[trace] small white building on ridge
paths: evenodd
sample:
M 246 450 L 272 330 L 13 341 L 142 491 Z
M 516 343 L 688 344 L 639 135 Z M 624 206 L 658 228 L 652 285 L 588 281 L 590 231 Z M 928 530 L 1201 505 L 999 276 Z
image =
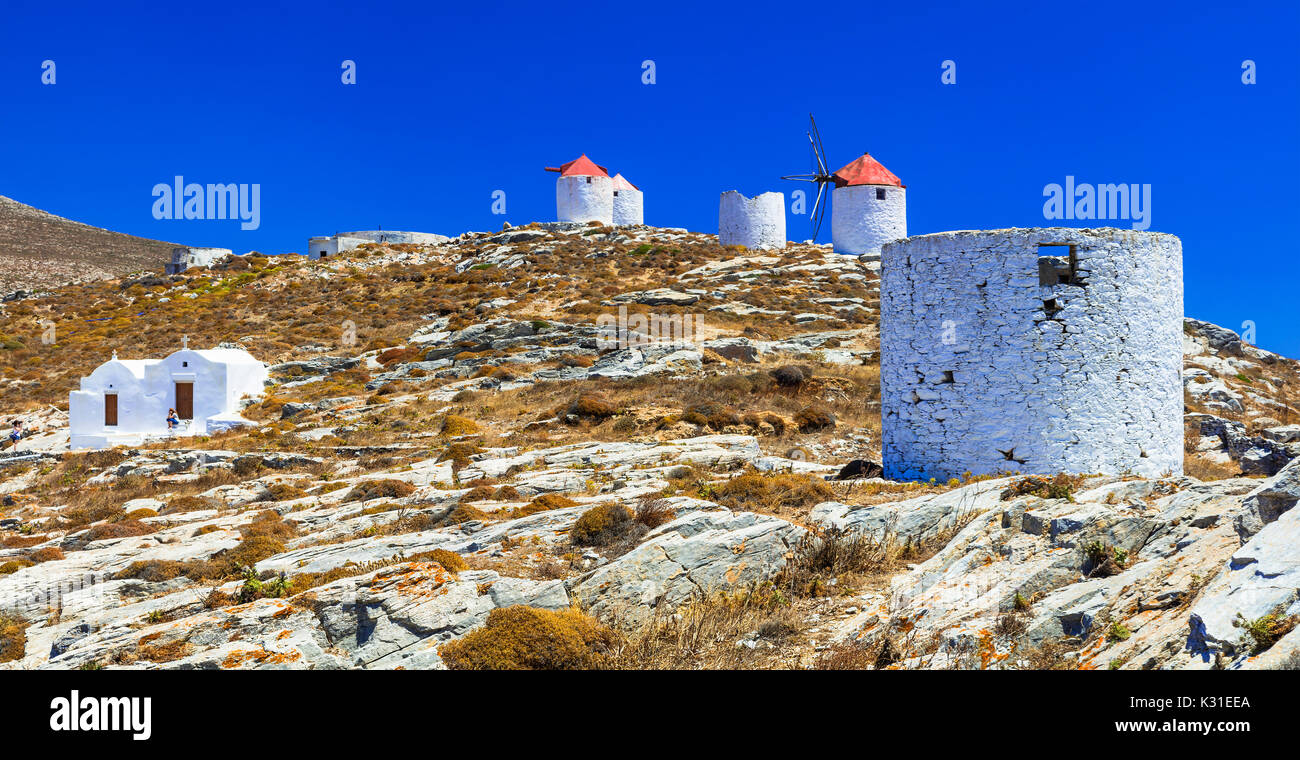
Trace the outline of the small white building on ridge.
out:
M 340 233 L 333 236 L 318 236 L 309 238 L 307 257 L 314 260 L 331 257 L 354 249 L 366 243 L 373 243 L 435 245 L 450 240 L 448 236 L 432 233 L 401 231 L 376 230 L 372 231 L 357 231 Z
M 174 247 L 171 254 L 171 259 L 165 268 L 165 274 L 177 274 L 184 271 L 190 267 L 206 267 L 233 255 L 232 249 L 217 248 Z
M 243 349 L 227 348 L 194 351 L 185 347 L 162 359 L 126 360 L 114 356 L 81 380 L 80 389 L 69 393 L 70 449 L 103 448 L 118 445 L 139 445 L 148 439 L 177 435 L 206 435 L 250 423 L 239 415 L 242 398 L 262 396 L 268 375 L 267 367 Z M 175 409 L 181 424 L 177 430 L 169 432 L 166 421 L 168 409 Z

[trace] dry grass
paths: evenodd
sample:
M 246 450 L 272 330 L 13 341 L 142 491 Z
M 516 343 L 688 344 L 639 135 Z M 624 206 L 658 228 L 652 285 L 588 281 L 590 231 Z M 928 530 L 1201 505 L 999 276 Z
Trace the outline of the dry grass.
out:
M 361 501 L 379 498 L 401 498 L 414 493 L 415 487 L 404 481 L 389 479 L 363 481 L 354 486 L 347 498 L 351 501 Z
M 435 549 L 429 552 L 418 553 L 410 557 L 408 561 L 427 562 L 436 562 L 448 572 L 454 575 L 470 568 L 461 555 L 444 549 Z
M 770 583 L 757 587 L 698 599 L 670 615 L 658 614 L 648 623 L 630 628 L 632 632 L 622 635 L 613 657 L 612 667 L 629 670 L 766 669 L 777 667 L 794 667 L 797 663 L 798 642 L 806 625 L 804 615 L 779 594 Z M 737 645 L 737 641 L 756 632 L 764 646 L 752 648 Z
M 806 522 L 807 515 L 816 504 L 834 499 L 836 493 L 827 482 L 816 476 L 788 473 L 764 473 L 751 470 L 716 485 L 704 487 L 699 495 L 703 498 L 710 498 L 731 509 L 771 514 L 799 522 Z
M 290 521 L 284 521 L 273 511 L 268 510 L 258 514 L 251 522 L 239 527 L 243 538 L 237 546 L 219 552 L 210 558 L 184 561 L 156 560 L 133 563 L 112 577 L 116 579 L 136 578 L 152 582 L 160 582 L 183 576 L 195 581 L 236 579 L 247 568 L 254 566 L 257 562 L 285 551 L 283 539 L 296 535 L 296 525 Z
M 607 667 L 610 645 L 614 639 L 613 632 L 593 619 L 574 610 L 553 611 L 517 605 L 490 610 L 485 626 L 441 647 L 438 653 L 451 670 L 563 670 L 600 669 Z
M 1240 467 L 1233 463 L 1221 463 L 1202 456 L 1191 454 L 1184 454 L 1184 474 L 1203 482 L 1221 480 L 1237 477 L 1241 475 Z
M 610 544 L 624 537 L 631 528 L 636 524 L 633 512 L 619 502 L 604 502 L 593 507 L 585 512 L 577 519 L 570 532 L 571 539 L 576 545 L 595 546 Z
M 28 626 L 28 622 L 17 616 L 0 610 L 0 662 L 7 662 L 20 659 L 24 656 L 26 639 L 25 631 Z
M 676 519 L 676 513 L 667 500 L 652 497 L 648 497 L 641 500 L 635 514 L 636 521 L 649 529 L 653 529 Z

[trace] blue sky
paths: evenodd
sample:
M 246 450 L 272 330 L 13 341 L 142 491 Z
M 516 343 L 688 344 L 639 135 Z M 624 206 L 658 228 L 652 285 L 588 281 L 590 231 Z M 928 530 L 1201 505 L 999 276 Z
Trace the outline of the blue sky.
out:
M 714 232 L 720 191 L 795 190 L 778 176 L 807 170 L 807 112 L 817 115 L 833 169 L 868 150 L 908 184 L 908 232 L 1045 225 L 1042 192 L 1050 182 L 1151 184 L 1153 228 L 1183 239 L 1187 314 L 1237 329 L 1251 319 L 1260 346 L 1300 357 L 1300 307 L 1291 278 L 1300 158 L 1300 11 L 1294 3 L 1237 3 L 1230 7 L 1175 3 L 989 4 L 745 3 L 494 3 L 445 8 L 426 2 L 318 2 L 308 4 L 219 2 L 204 8 L 140 3 L 24 3 L 5 9 L 0 57 L 0 194 L 90 224 L 180 243 L 269 252 L 302 251 L 309 235 L 378 227 L 451 233 L 554 218 L 554 176 L 541 170 L 585 153 L 646 191 L 646 223 Z M 261 228 L 243 232 L 237 221 L 156 221 L 152 187 L 180 175 L 193 182 L 261 184 Z M 956 61 L 957 85 L 939 82 L 944 59 Z M 357 62 L 357 85 L 340 82 L 344 59 Z M 494 190 L 506 191 L 507 215 L 490 213 Z M 805 218 L 789 217 L 790 238 L 807 237 Z M 1240 81 L 1246 58 L 1257 63 L 1257 85 Z M 56 85 L 40 83 L 45 59 L 56 62 Z M 656 84 L 642 84 L 642 61 L 655 61 Z

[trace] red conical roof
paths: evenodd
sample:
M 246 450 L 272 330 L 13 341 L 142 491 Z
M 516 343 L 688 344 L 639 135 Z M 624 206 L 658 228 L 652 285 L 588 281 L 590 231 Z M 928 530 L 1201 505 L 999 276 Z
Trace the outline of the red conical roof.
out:
M 615 175 L 613 179 L 613 188 L 616 190 L 639 190 L 636 186 L 631 183 L 620 173 Z
M 903 187 L 900 179 L 868 154 L 864 153 L 861 157 L 835 172 L 833 176 L 836 187 L 863 185 L 886 185 Z
M 609 176 L 606 169 L 595 164 L 584 154 L 578 158 L 563 164 L 558 169 L 551 167 L 546 167 L 546 171 L 557 171 L 563 176 L 600 176 L 605 177 Z

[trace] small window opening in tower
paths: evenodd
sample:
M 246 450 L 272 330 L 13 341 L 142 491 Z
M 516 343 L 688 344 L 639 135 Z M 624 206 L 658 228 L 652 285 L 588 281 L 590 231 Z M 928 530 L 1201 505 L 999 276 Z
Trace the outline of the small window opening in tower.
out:
M 592 179 L 589 175 L 586 179 L 586 183 L 589 184 L 593 183 L 592 182 Z
M 1043 299 L 1043 311 L 1045 312 L 1047 319 L 1054 319 L 1057 313 L 1058 313 L 1063 309 L 1058 304 L 1056 299 Z
M 613 193 L 613 196 L 617 197 L 618 196 L 618 192 L 616 189 Z
M 886 200 L 886 190 L 883 188 L 876 188 L 876 200 Z
M 1038 270 L 1040 286 L 1051 287 L 1061 284 L 1085 287 L 1086 283 L 1078 272 L 1078 265 L 1075 245 L 1066 243 L 1049 243 L 1038 245 Z
M 952 370 L 944 370 L 941 382 L 943 384 L 951 384 L 955 382 L 954 378 L 954 374 Z

